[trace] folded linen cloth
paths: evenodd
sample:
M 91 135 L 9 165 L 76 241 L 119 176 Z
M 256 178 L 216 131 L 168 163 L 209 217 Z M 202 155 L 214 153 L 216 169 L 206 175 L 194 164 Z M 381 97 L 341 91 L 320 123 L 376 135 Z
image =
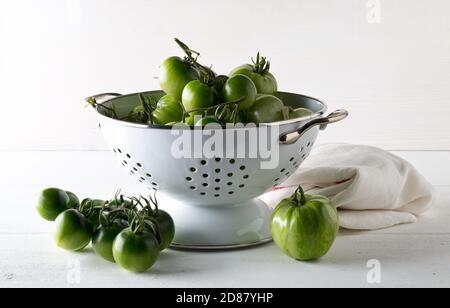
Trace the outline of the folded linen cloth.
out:
M 416 216 L 422 214 L 431 207 L 433 200 L 433 188 L 419 172 L 408 162 L 401 158 L 381 149 L 368 146 L 344 144 L 328 144 L 316 146 L 310 156 L 302 165 L 296 173 L 280 186 L 260 197 L 265 202 L 273 208 L 283 199 L 293 194 L 300 184 L 308 194 L 317 194 L 326 196 L 332 199 L 338 208 L 341 227 L 348 229 L 367 230 L 372 230 L 385 228 L 400 224 L 417 222 Z

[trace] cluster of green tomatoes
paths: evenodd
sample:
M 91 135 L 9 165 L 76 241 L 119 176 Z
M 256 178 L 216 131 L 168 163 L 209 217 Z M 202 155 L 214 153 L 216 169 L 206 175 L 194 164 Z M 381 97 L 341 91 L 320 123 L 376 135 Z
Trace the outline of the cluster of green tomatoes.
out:
M 156 197 L 142 198 L 130 198 L 117 194 L 113 200 L 109 201 L 86 199 L 80 202 L 78 197 L 74 194 L 57 188 L 50 188 L 42 191 L 38 202 L 37 210 L 40 216 L 46 220 L 56 222 L 55 240 L 58 246 L 63 249 L 70 251 L 79 251 L 85 248 L 92 242 L 92 246 L 96 254 L 106 260 L 117 264 L 127 270 L 133 272 L 144 272 L 151 268 L 156 261 L 161 251 L 169 247 L 173 240 L 175 232 L 174 221 L 168 213 L 158 208 Z
M 229 123 L 271 123 L 311 115 L 312 111 L 304 108 L 294 109 L 284 105 L 283 101 L 277 96 L 278 86 L 277 80 L 270 71 L 270 62 L 264 57 L 257 55 L 256 59 L 252 59 L 253 63 L 240 66 L 233 70 L 228 76 L 216 74 L 211 68 L 198 63 L 199 53 L 191 49 L 176 38 L 175 40 L 187 56 L 184 59 L 176 56 L 167 58 L 161 65 L 159 77 L 160 86 L 166 95 L 156 101 L 147 103 L 143 102 L 142 106 L 138 106 L 128 117 L 129 121 L 159 125 L 173 125 L 179 123 L 185 123 L 191 126 L 204 126 L 211 123 L 223 125 Z

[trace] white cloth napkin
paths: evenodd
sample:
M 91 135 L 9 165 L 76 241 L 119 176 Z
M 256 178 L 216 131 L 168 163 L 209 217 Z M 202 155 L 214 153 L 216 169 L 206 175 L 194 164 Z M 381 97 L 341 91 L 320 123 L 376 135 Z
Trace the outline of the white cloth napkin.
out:
M 297 172 L 279 187 L 259 198 L 273 208 L 283 199 L 293 194 L 300 184 L 308 194 L 317 194 L 327 196 L 334 201 L 339 211 L 341 227 L 348 229 L 367 230 L 372 230 L 385 228 L 400 224 L 417 222 L 416 216 L 422 214 L 431 207 L 433 200 L 433 188 L 417 170 L 408 162 L 403 159 L 381 149 L 367 146 L 344 144 L 325 144 L 327 145 L 316 146 L 309 157 Z

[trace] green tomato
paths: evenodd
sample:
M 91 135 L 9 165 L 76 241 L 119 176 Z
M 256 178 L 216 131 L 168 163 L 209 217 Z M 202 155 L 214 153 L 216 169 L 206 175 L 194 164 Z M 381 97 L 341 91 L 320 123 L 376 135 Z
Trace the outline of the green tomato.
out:
M 53 221 L 63 212 L 71 208 L 71 205 L 73 201 L 69 195 L 65 191 L 55 188 L 49 188 L 42 191 L 39 198 L 37 209 L 38 212 L 42 218 L 49 221 Z
M 269 123 L 276 122 L 284 120 L 283 111 L 284 105 L 282 101 L 278 98 L 274 96 L 270 95 L 263 95 L 258 97 L 254 105 L 248 110 L 247 117 L 247 121 L 253 123 Z
M 255 72 L 255 65 L 246 64 L 236 68 L 230 73 L 230 77 L 241 74 L 246 76 L 250 78 L 253 82 L 257 88 L 257 92 L 261 94 L 274 94 L 278 89 L 278 85 L 275 77 L 269 72 L 263 72 L 261 73 Z
M 216 96 L 216 100 L 220 102 L 224 102 L 224 100 L 223 95 L 222 95 L 225 84 L 229 78 L 227 77 L 229 76 L 219 75 L 214 81 L 212 85 L 212 88 Z
M 213 89 L 207 85 L 198 80 L 195 80 L 188 83 L 185 87 L 182 94 L 182 103 L 184 107 L 187 112 L 197 109 L 211 107 L 215 105 L 215 95 Z M 204 112 L 200 111 L 190 113 L 190 115 L 202 114 Z
M 321 196 L 305 195 L 300 187 L 295 194 L 290 198 L 282 201 L 273 212 L 270 226 L 274 241 L 283 252 L 294 259 L 306 261 L 317 259 L 323 256 L 328 252 L 335 240 L 339 230 L 339 219 L 335 205 L 328 198 Z
M 168 123 L 174 122 L 181 121 L 183 116 L 183 109 L 181 103 L 175 99 L 170 96 L 166 95 L 160 99 L 155 110 L 154 109 L 153 115 L 154 123 L 160 125 L 164 125 Z
M 106 260 L 114 263 L 115 262 L 113 254 L 113 244 L 115 239 L 119 233 L 123 230 L 128 227 L 127 223 L 124 221 L 118 221 L 108 226 L 100 226 L 94 233 L 92 240 L 92 245 L 94 250 L 96 254 Z
M 146 231 L 136 234 L 128 227 L 118 234 L 113 243 L 113 257 L 117 264 L 128 271 L 138 273 L 144 272 L 151 268 L 156 261 L 159 255 L 159 245 L 157 240 L 152 232 Z
M 76 208 L 80 203 L 79 198 L 73 193 L 69 191 L 66 191 L 67 194 L 69 198 L 69 208 Z
M 189 116 L 185 118 L 185 124 L 186 124 L 190 126 L 194 126 L 195 124 L 195 116 L 191 115 L 193 116 Z
M 195 124 L 195 126 L 199 126 L 204 127 L 209 124 L 217 124 L 221 126 L 222 126 L 222 123 L 213 116 L 210 116 L 202 118 Z
M 240 110 L 246 110 L 252 107 L 256 100 L 257 90 L 252 80 L 248 77 L 244 75 L 236 75 L 227 80 L 223 89 L 223 97 L 225 102 L 229 102 L 236 101 L 244 97 L 244 99 L 239 105 Z
M 91 241 L 93 231 L 92 227 L 84 215 L 77 210 L 73 209 L 70 209 L 65 211 L 58 216 L 56 220 L 56 226 L 55 239 L 58 247 L 62 248 L 69 251 L 78 251 L 84 249 Z
M 188 65 L 184 60 L 178 57 L 170 57 L 163 62 L 161 66 L 160 71 L 159 80 L 161 88 L 164 92 L 174 98 L 175 100 L 180 101 L 182 97 L 182 93 L 184 88 L 189 82 L 198 78 L 198 74 L 196 70 Z
M 160 251 L 167 249 L 171 244 L 174 238 L 175 234 L 175 224 L 171 216 L 165 211 L 159 209 L 157 214 L 155 218 L 159 225 L 159 229 L 161 234 L 161 242 L 159 246 Z
M 314 114 L 310 109 L 304 108 L 298 108 L 294 110 L 293 110 L 289 113 L 289 117 L 290 119 L 294 119 L 304 117 L 310 116 Z

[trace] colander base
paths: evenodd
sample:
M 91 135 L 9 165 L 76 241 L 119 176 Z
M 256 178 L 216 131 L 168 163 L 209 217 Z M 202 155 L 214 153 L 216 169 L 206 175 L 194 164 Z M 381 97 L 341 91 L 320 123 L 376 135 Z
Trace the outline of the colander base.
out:
M 161 206 L 171 214 L 175 222 L 176 228 L 176 232 L 172 248 L 176 249 L 197 250 L 219 250 L 243 248 L 269 243 L 272 239 L 269 228 L 269 223 L 272 211 L 265 203 L 258 199 L 251 200 L 240 205 L 214 206 L 210 207 L 190 205 L 181 203 L 181 202 L 165 198 Z

